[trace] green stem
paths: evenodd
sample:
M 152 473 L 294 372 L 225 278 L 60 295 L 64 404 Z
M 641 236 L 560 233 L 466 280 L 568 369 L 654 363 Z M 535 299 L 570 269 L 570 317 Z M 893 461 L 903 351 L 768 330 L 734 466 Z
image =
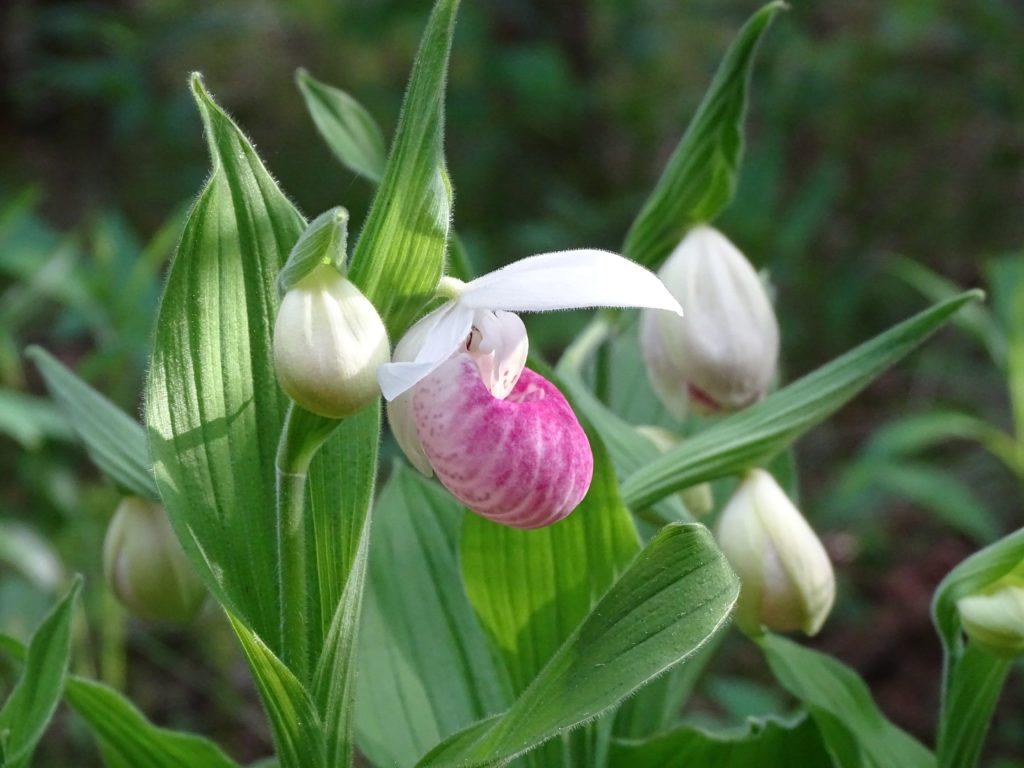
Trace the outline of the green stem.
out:
M 1008 660 L 995 657 L 969 643 L 959 658 L 955 660 L 943 698 L 937 748 L 938 768 L 973 768 L 977 765 L 991 720 L 1011 665 Z
M 605 342 L 609 338 L 617 320 L 617 311 L 605 309 L 598 313 L 594 317 L 564 352 L 558 366 L 559 372 L 569 372 L 578 376 L 582 375 L 582 370 L 585 363 Z
M 280 624 L 283 659 L 301 681 L 307 681 L 310 667 L 309 648 L 309 596 L 305 510 L 305 489 L 308 470 L 313 457 L 340 422 L 315 415 L 292 403 L 287 413 L 278 448 L 276 487 L 280 599 Z

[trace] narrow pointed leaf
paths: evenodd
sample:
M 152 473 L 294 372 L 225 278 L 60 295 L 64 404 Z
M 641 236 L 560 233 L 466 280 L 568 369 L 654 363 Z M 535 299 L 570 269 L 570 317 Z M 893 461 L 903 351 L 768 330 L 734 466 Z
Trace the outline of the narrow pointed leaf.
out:
M 758 43 L 776 13 L 786 6 L 778 0 L 763 7 L 753 15 L 739 33 L 722 62 L 709 89 L 656 186 L 627 235 L 623 251 L 626 256 L 646 266 L 657 267 L 678 244 L 686 231 L 695 224 L 713 219 L 734 195 L 743 148 L 743 124 L 746 110 L 748 85 Z
M 463 520 L 461 550 L 462 578 L 474 610 L 505 663 L 515 694 L 521 694 L 637 554 L 640 543 L 630 515 L 621 502 L 613 469 L 597 436 L 590 436 L 594 457 L 594 478 L 586 497 L 571 515 L 557 524 L 534 530 L 522 530 L 500 525 L 472 513 Z
M 42 621 L 30 640 L 21 676 L 0 711 L 0 733 L 5 733 L 4 768 L 22 768 L 30 763 L 32 755 L 55 711 L 63 693 L 70 652 L 72 614 L 81 585 L 81 577 L 76 577 L 69 591 Z
M 0 435 L 6 435 L 17 441 L 26 450 L 36 450 L 47 440 L 69 441 L 75 439 L 75 434 L 61 410 L 50 401 L 14 390 L 4 388 L 0 388 Z
M 30 347 L 25 354 L 35 363 L 43 378 L 50 394 L 58 404 L 83 443 L 91 459 L 102 472 L 126 492 L 153 500 L 159 500 L 149 460 L 149 450 L 142 426 L 40 347 Z
M 368 111 L 345 91 L 317 80 L 304 69 L 298 69 L 296 73 L 296 82 L 304 98 L 308 110 L 317 129 L 336 157 L 346 167 L 376 184 L 384 175 L 386 156 L 385 140 L 382 131 Z
M 371 538 L 368 585 L 359 642 L 356 709 L 357 743 L 374 765 L 412 766 L 432 746 L 451 734 L 507 707 L 512 699 L 502 672 L 495 664 L 485 636 L 475 618 L 459 578 L 458 547 L 463 510 L 446 491 L 400 463 L 396 465 L 376 504 Z
M 980 291 L 969 291 L 955 298 L 936 305 L 903 322 L 775 393 L 760 403 L 725 419 L 647 464 L 628 477 L 622 485 L 623 499 L 633 508 L 649 505 L 674 491 L 705 481 L 729 475 L 765 463 L 812 427 L 824 420 L 851 399 L 879 375 L 913 350 L 964 305 L 981 297 Z
M 444 267 L 451 214 L 451 187 L 444 161 L 443 144 L 444 99 L 447 67 L 458 0 L 438 0 L 429 19 L 412 72 L 395 136 L 383 177 L 352 257 L 349 277 L 375 305 L 384 320 L 392 339 L 398 339 L 432 295 Z
M 658 533 L 507 712 L 479 723 L 447 740 L 421 760 L 421 766 L 485 766 L 527 752 L 555 735 L 598 717 L 652 678 L 690 656 L 724 625 L 738 595 L 739 583 L 705 527 L 694 524 L 672 524 Z
M 782 637 L 768 634 L 758 640 L 773 673 L 780 684 L 805 705 L 815 720 L 823 738 L 837 765 L 843 768 L 935 768 L 935 758 L 923 745 L 886 719 L 876 706 L 866 685 L 856 673 L 832 657 L 802 646 Z
M 279 647 L 277 552 L 274 479 L 276 444 L 288 402 L 276 384 L 270 343 L 277 306 L 276 276 L 305 226 L 304 219 L 281 192 L 241 131 L 211 98 L 196 75 L 191 86 L 202 117 L 215 170 L 191 212 L 171 266 L 159 313 L 147 388 L 146 415 L 157 486 L 182 545 L 214 594 L 273 649 Z
M 278 276 L 278 288 L 282 295 L 300 281 L 316 267 L 322 264 L 329 264 L 343 274 L 347 257 L 347 228 L 349 215 L 346 209 L 339 206 L 325 212 L 314 219 L 302 233 L 290 252 L 287 261 Z
M 773 718 L 747 720 L 745 725 L 730 730 L 712 731 L 690 726 L 684 726 L 645 741 L 619 741 L 613 745 L 608 768 L 690 768 L 696 766 L 713 766 L 717 768 L 757 768 L 789 765 L 804 768 L 831 768 L 833 764 L 812 719 L 803 715 L 794 720 L 786 721 Z

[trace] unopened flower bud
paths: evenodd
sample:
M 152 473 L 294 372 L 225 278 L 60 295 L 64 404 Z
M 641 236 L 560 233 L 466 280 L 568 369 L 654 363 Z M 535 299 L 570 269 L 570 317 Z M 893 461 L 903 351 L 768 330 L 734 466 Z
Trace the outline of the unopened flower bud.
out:
M 687 510 L 695 517 L 702 517 L 710 513 L 714 507 L 714 498 L 711 484 L 705 482 L 686 488 L 678 493 Z M 660 451 L 665 452 L 679 444 L 682 440 L 669 430 L 653 425 L 642 425 L 636 427 L 636 431 L 648 438 Z
M 956 603 L 965 633 L 974 643 L 995 655 L 1010 658 L 1024 654 L 1024 579 L 1011 577 L 994 585 L 982 593 L 962 598 Z
M 681 419 L 689 406 L 702 413 L 738 410 L 762 399 L 776 374 L 780 330 L 764 283 L 747 259 L 725 236 L 710 226 L 698 226 L 691 230 L 662 266 L 658 276 L 685 309 L 685 316 L 645 310 L 641 320 L 641 345 L 651 385 L 668 410 Z
M 748 472 L 721 514 L 717 533 L 720 546 L 741 579 L 741 592 L 736 611 L 736 623 L 747 633 L 758 633 L 763 625 L 775 631 L 801 631 L 808 635 L 817 634 L 833 605 L 835 594 L 834 573 L 826 551 L 810 526 L 769 473 L 759 469 Z
M 371 403 L 379 394 L 376 373 L 378 366 L 389 361 L 390 350 L 386 329 L 376 309 L 358 288 L 332 266 L 320 265 L 286 292 L 281 304 L 274 329 L 274 355 L 277 378 L 283 390 L 301 407 L 325 417 L 339 419 L 352 414 Z
M 174 534 L 164 509 L 159 504 L 135 497 L 128 497 L 121 502 L 110 521 L 103 547 L 104 574 L 110 588 L 121 603 L 133 613 L 144 619 L 184 622 L 193 619 L 205 599 L 206 589 L 193 569 Z

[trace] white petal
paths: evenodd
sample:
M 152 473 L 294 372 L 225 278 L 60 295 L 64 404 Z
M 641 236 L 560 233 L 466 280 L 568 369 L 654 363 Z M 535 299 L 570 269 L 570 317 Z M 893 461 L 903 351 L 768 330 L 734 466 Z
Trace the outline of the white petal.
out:
M 448 302 L 424 317 L 409 329 L 395 349 L 392 362 L 381 365 L 377 370 L 377 379 L 386 400 L 391 401 L 411 388 L 445 361 L 464 343 L 472 327 L 473 311 L 460 303 Z
M 632 261 L 610 252 L 590 249 L 582 249 L 536 255 L 521 260 L 467 283 L 458 303 L 468 307 L 484 309 L 502 309 L 514 312 L 558 310 L 601 306 L 614 307 L 641 307 L 668 310 L 682 315 L 681 307 L 655 274 Z
M 485 385 L 496 398 L 503 399 L 513 390 L 527 361 L 528 353 L 528 339 L 525 326 L 517 314 L 505 311 L 475 310 L 468 351 L 476 364 Z

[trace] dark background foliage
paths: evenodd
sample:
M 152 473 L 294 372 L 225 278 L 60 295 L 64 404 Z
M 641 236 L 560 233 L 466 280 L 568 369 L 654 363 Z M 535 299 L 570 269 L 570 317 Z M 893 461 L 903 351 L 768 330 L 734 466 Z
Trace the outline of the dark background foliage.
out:
M 185 84 L 188 72 L 201 69 L 210 88 L 247 130 L 285 189 L 308 215 L 343 203 L 359 222 L 373 190 L 335 162 L 308 118 L 292 77 L 297 66 L 356 95 L 390 134 L 428 5 L 424 0 L 229 0 L 213 3 L 184 0 L 5 0 L 0 10 L 0 382 L 4 389 L 41 394 L 40 380 L 18 357 L 25 343 L 42 342 L 127 408 L 136 408 L 161 268 L 178 234 L 180 215 L 209 171 L 200 127 Z M 1024 247 L 1024 6 L 1014 0 L 808 0 L 796 3 L 768 35 L 755 72 L 745 164 L 737 197 L 719 224 L 776 285 L 787 379 L 807 371 L 923 306 L 924 300 L 893 273 L 894 255 L 905 255 L 964 285 L 983 285 L 986 260 Z M 588 245 L 615 249 L 694 110 L 728 42 L 756 5 L 735 0 L 465 0 L 456 37 L 448 103 L 447 153 L 456 191 L 455 218 L 478 272 L 541 250 Z M 888 714 L 922 739 L 932 738 L 940 654 L 927 614 L 931 591 L 947 570 L 978 545 L 922 504 L 910 503 L 857 475 L 859 454 L 871 432 L 899 416 L 951 405 L 1008 424 L 1004 383 L 975 341 L 952 329 L 798 445 L 803 509 L 825 536 L 841 577 L 840 605 L 818 643 L 862 671 Z M 65 570 L 92 575 L 80 664 L 122 686 L 161 724 L 199 728 L 244 758 L 267 751 L 259 713 L 229 640 L 211 614 L 198 631 L 148 627 L 125 620 L 103 589 L 97 570 L 102 529 L 116 499 L 57 425 L 47 437 L 20 442 L 0 435 L 0 502 L 6 519 L 23 521 L 52 542 Z M 737 651 L 701 689 L 696 715 L 722 720 L 786 708 L 753 657 Z M 948 446 L 931 457 L 943 471 L 963 484 L 1004 532 L 1021 525 L 1020 488 L 998 465 L 967 446 Z M 0 578 L 0 629 L 30 627 L 49 598 L 8 567 Z M 39 755 L 39 765 L 92 764 L 88 738 L 66 715 Z M 1011 684 L 996 725 L 992 759 L 1024 756 L 1023 701 Z M 579 327 L 579 315 L 561 314 L 532 320 L 533 343 L 553 357 Z M 140 286 L 127 279 L 141 252 L 155 265 Z

